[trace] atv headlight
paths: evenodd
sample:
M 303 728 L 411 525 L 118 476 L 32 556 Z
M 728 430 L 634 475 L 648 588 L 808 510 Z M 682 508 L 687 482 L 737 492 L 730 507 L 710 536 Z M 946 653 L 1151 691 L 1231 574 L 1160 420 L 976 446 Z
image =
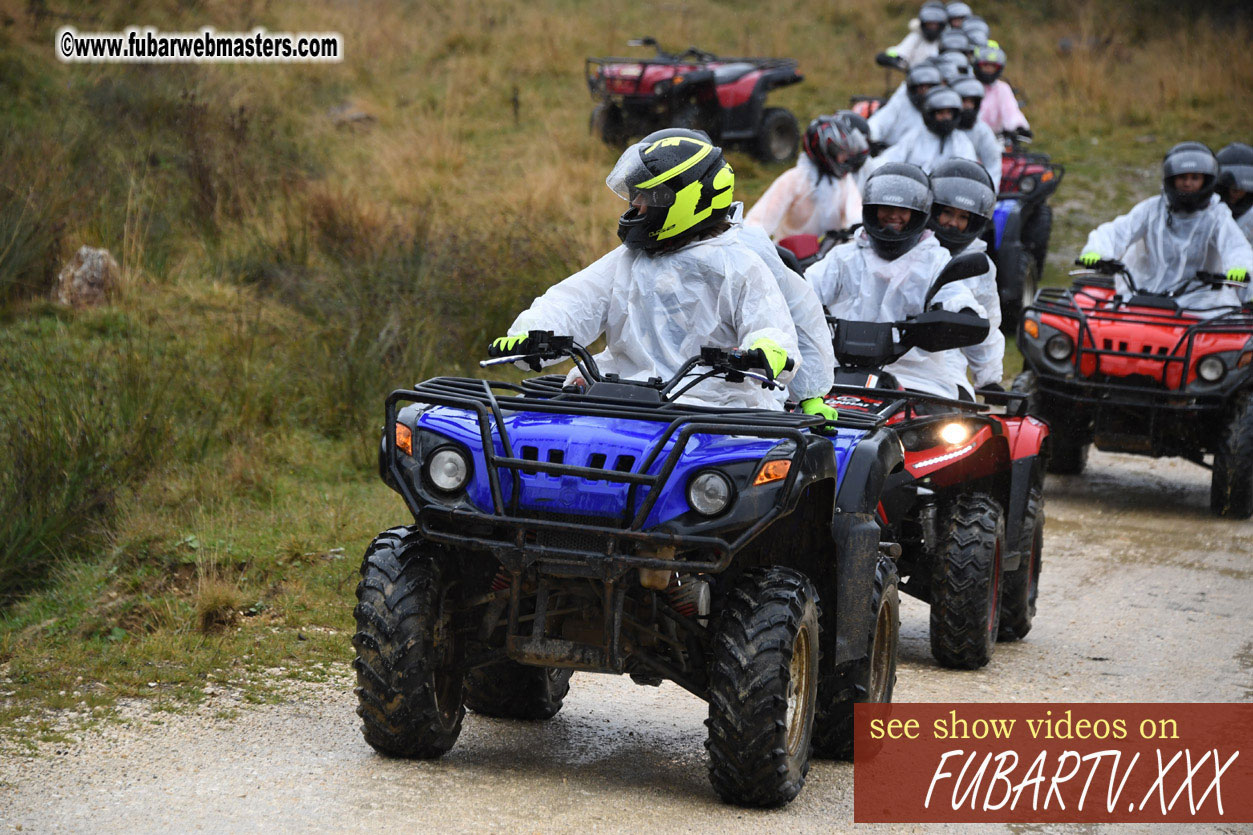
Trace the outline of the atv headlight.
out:
M 1021 178 L 1019 185 L 1020 192 L 1027 194 L 1031 193 L 1035 188 L 1037 184 L 1037 178 L 1033 175 L 1028 175 Z
M 730 479 L 722 473 L 714 470 L 705 470 L 695 475 L 688 484 L 687 495 L 689 505 L 700 514 L 707 516 L 714 516 L 724 511 L 730 504 L 733 490 Z
M 956 445 L 965 441 L 969 436 L 969 431 L 965 424 L 958 422 L 952 422 L 942 426 L 939 433 L 942 440 L 949 445 Z
M 1211 383 L 1217 382 L 1225 376 L 1227 370 L 1225 365 L 1222 360 L 1218 356 L 1210 355 L 1200 360 L 1197 365 L 1197 374 L 1203 381 Z
M 1049 338 L 1045 345 L 1045 353 L 1051 359 L 1058 362 L 1064 361 L 1070 357 L 1073 350 L 1073 344 L 1069 337 L 1064 334 L 1058 333 Z
M 434 450 L 427 459 L 424 467 L 426 479 L 433 488 L 445 493 L 455 493 L 461 491 L 469 481 L 470 471 L 469 463 L 463 452 L 454 446 L 444 446 Z

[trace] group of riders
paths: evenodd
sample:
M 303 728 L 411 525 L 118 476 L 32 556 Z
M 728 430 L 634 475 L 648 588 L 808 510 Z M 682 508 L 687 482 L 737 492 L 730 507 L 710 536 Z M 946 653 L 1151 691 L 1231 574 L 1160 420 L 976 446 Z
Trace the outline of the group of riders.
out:
M 1002 73 L 1007 55 L 966 2 L 926 2 L 901 43 L 878 56 L 908 71 L 899 89 L 867 119 L 849 110 L 814 118 L 805 132 L 797 164 L 778 178 L 747 213 L 733 195 L 734 173 L 721 152 L 703 132 L 676 128 L 657 131 L 625 150 L 606 184 L 630 206 L 618 221 L 621 246 L 547 290 L 490 347 L 496 356 L 528 354 L 528 331 L 566 333 L 585 345 L 604 335 L 607 347 L 595 358 L 602 370 L 628 379 L 669 378 L 704 345 L 738 346 L 781 385 L 771 391 L 754 382 L 703 381 L 688 392 L 687 399 L 728 408 L 783 409 L 789 400 L 805 413 L 837 417 L 823 399 L 833 385 L 835 361 L 826 317 L 891 323 L 922 312 L 928 289 L 953 255 L 987 250 L 982 234 L 992 218 L 1000 179 L 1003 138 L 1030 137 L 1030 127 Z M 1218 291 L 1200 290 L 1179 298 L 1179 306 L 1198 311 L 1253 302 L 1246 283 L 1253 264 L 1253 147 L 1235 142 L 1215 154 L 1201 142 L 1183 142 L 1169 149 L 1163 161 L 1163 192 L 1091 232 L 1081 258 L 1086 263 L 1123 259 L 1141 291 L 1167 291 L 1200 270 L 1224 273 L 1229 284 Z M 987 338 L 979 345 L 931 353 L 913 349 L 889 368 L 905 389 L 968 400 L 978 391 L 1002 391 L 1004 341 L 994 265 L 987 274 L 942 286 L 929 303 L 949 311 L 971 311 L 990 322 Z M 799 274 L 782 260 L 774 242 L 798 234 L 822 236 L 838 229 L 852 235 Z

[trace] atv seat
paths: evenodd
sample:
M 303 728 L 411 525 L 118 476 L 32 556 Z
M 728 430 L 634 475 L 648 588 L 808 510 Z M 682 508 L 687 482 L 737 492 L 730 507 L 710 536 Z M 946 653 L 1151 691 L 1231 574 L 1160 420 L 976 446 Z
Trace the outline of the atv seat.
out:
M 750 72 L 758 68 L 755 65 L 744 62 L 736 62 L 727 64 L 713 68 L 714 83 L 719 86 L 725 84 L 731 83 L 738 80 Z

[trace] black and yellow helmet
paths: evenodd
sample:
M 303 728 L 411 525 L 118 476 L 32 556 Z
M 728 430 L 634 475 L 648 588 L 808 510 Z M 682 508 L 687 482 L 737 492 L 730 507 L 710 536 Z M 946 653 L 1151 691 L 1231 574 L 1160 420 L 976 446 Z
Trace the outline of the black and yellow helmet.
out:
M 605 182 L 617 194 L 632 205 L 619 219 L 619 238 L 630 248 L 652 251 L 683 243 L 724 220 L 732 201 L 734 174 L 719 148 L 695 135 L 668 135 L 638 143 L 626 149 Z

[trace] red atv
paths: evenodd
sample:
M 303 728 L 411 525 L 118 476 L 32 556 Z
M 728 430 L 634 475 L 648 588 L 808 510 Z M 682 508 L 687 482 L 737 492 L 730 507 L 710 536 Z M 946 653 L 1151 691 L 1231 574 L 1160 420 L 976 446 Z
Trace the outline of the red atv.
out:
M 1230 285 L 1221 274 L 1199 273 L 1168 294 L 1136 291 L 1134 280 L 1119 261 L 1101 261 L 1092 271 L 1077 272 L 1071 289 L 1045 288 L 1024 312 L 1017 337 L 1026 370 L 1014 381 L 1014 390 L 1029 396 L 1029 411 L 1049 421 L 1052 433 L 1051 472 L 1077 474 L 1084 468 L 1090 443 L 1103 450 L 1154 456 L 1179 456 L 1212 470 L 1210 509 L 1217 515 L 1243 519 L 1253 516 L 1253 313 L 1234 305 L 1206 318 L 1179 309 L 1176 300 L 1185 290 Z M 1123 273 L 1132 293 L 1117 295 L 1112 275 Z
M 1042 275 L 1051 235 L 1052 211 L 1047 201 L 1056 190 L 1064 174 L 1064 167 L 1051 162 L 1049 155 L 1025 151 L 1029 137 L 1020 133 L 1005 135 L 1006 147 L 1002 157 L 1002 176 L 993 218 L 985 233 L 989 254 L 997 265 L 997 280 L 1003 313 L 1002 328 L 1007 334 L 1013 332 L 1022 309 L 1034 299 Z
M 675 55 L 662 50 L 654 38 L 629 40 L 629 45 L 655 47 L 657 56 L 647 59 L 610 57 L 586 59 L 585 72 L 591 95 L 598 102 L 591 115 L 590 129 L 611 146 L 621 146 L 631 139 L 669 126 L 704 130 L 717 144 L 744 148 L 765 162 L 782 162 L 794 157 L 801 132 L 794 114 L 785 109 L 764 107 L 769 91 L 801 82 L 796 60 L 780 58 L 723 58 L 693 47 Z
M 985 401 L 1008 407 L 1006 413 L 990 413 L 988 405 L 903 390 L 885 367 L 913 348 L 935 352 L 979 343 L 987 334 L 987 320 L 968 314 L 934 310 L 898 323 L 859 322 L 833 319 L 837 382 L 825 402 L 842 413 L 855 412 L 876 416 L 898 433 L 905 450 L 903 467 L 885 477 L 878 512 L 883 548 L 897 560 L 903 591 L 931 604 L 930 637 L 932 655 L 943 665 L 971 670 L 987 664 L 998 640 L 1017 640 L 1029 633 L 1036 608 L 1043 538 L 1043 482 L 1048 426 L 1026 413 L 1026 398 L 1016 394 L 985 394 Z M 942 285 L 987 271 L 982 253 L 955 257 L 929 290 L 924 308 Z

